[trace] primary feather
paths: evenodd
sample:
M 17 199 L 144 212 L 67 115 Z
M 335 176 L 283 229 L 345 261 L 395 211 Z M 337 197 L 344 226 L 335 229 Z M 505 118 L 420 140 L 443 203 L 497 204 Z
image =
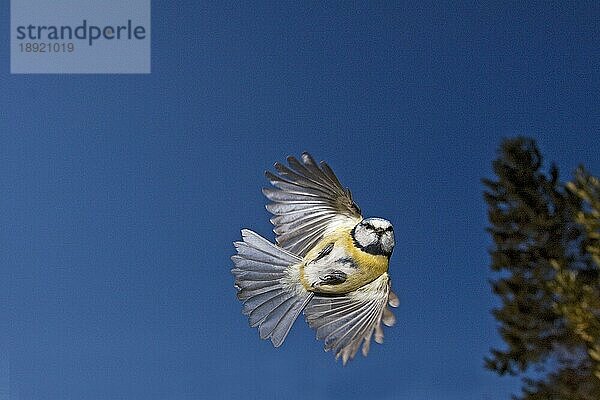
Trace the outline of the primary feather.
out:
M 316 294 L 308 304 L 304 312 L 308 324 L 317 331 L 317 338 L 325 341 L 325 351 L 333 350 L 337 358 L 341 357 L 344 365 L 349 360 L 353 359 L 363 341 L 363 355 L 368 355 L 371 337 L 375 331 L 377 343 L 382 343 L 383 337 L 381 326 L 382 321 L 387 324 L 394 324 L 391 320 L 385 320 L 384 316 L 389 297 L 390 284 L 388 274 L 384 273 L 376 280 L 352 292 L 338 296 L 329 296 Z
M 279 163 L 274 164 L 279 175 L 266 171 L 267 178 L 275 188 L 269 188 L 263 189 L 263 193 L 272 203 L 267 205 L 267 210 L 275 216 L 271 220 L 275 227 L 276 241 L 281 247 L 303 257 L 326 234 L 334 231 L 340 226 L 353 226 L 362 219 L 359 207 L 354 203 L 350 190 L 343 187 L 331 169 L 325 162 L 321 162 L 320 167 L 308 153 L 303 153 L 300 161 L 293 157 L 287 157 L 289 167 Z

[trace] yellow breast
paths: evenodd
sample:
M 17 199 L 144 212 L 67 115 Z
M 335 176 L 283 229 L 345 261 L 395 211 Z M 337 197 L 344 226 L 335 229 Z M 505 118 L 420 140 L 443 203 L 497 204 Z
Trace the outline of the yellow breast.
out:
M 359 287 L 365 284 L 369 283 L 377 278 L 382 274 L 388 271 L 389 261 L 388 257 L 381 255 L 374 255 L 363 251 L 355 245 L 349 232 L 342 239 L 345 247 L 349 249 L 350 254 L 352 258 L 356 263 L 361 271 L 361 285 Z
M 354 244 L 351 234 L 351 227 L 334 233 L 323 238 L 306 256 L 302 264 L 300 274 L 302 283 L 307 290 L 329 293 L 347 293 L 365 285 L 376 279 L 388 270 L 389 260 L 386 256 L 380 255 L 373 255 L 363 251 Z M 352 259 L 357 268 L 353 273 L 348 275 L 347 279 L 344 283 L 336 285 L 325 285 L 318 288 L 311 287 L 304 274 L 304 266 L 319 255 L 320 251 L 330 243 L 334 243 L 335 248 L 343 248 L 348 257 Z

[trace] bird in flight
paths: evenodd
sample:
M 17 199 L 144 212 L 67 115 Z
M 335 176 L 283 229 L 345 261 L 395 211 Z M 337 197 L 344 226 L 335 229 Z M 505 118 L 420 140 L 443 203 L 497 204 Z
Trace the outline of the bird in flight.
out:
M 396 320 L 388 306 L 397 307 L 399 303 L 397 296 L 390 289 L 391 284 L 388 272 L 389 260 L 395 244 L 392 223 L 382 218 L 363 218 L 360 209 L 353 200 L 349 189 L 344 188 L 330 167 L 324 161 L 319 164 L 307 153 L 303 153 L 300 160 L 288 156 L 288 166 L 280 163 L 273 164 L 278 173 L 266 172 L 266 176 L 273 187 L 263 189 L 263 193 L 272 202 L 265 207 L 271 213 L 277 245 L 250 230 L 241 230 L 242 240 L 234 243 L 237 254 L 231 257 L 234 264 L 233 272 L 238 299 L 243 302 L 243 314 L 247 315 L 251 326 L 258 327 L 261 339 L 270 339 L 275 347 L 280 347 L 301 311 L 310 327 L 316 330 L 317 338 L 324 341 L 325 351 L 332 350 L 338 360 L 340 356 L 344 365 L 355 356 L 362 342 L 362 355 L 367 356 L 372 336 L 378 344 L 383 342 L 382 324 L 392 326 Z

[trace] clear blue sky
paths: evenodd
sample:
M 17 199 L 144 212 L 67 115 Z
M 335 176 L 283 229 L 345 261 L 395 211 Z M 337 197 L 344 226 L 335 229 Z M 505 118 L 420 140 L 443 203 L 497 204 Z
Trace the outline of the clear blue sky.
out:
M 368 398 L 425 400 L 508 399 L 519 383 L 483 370 L 483 359 L 491 345 L 501 345 L 490 310 L 496 302 L 489 289 L 487 221 L 480 178 L 491 174 L 490 164 L 502 137 L 520 134 L 536 137 L 547 160 L 556 160 L 564 178 L 581 162 L 600 175 L 600 99 L 598 23 L 600 12 L 598 2 L 499 5 L 476 2 L 453 6 L 306 6 L 288 2 L 241 6 L 219 2 L 152 2 L 152 75 L 9 75 L 8 4 L 0 8 L 0 186 L 0 285 L 2 344 L 0 395 L 12 399 L 189 399 L 210 398 L 363 399 Z M 281 349 L 275 349 L 249 327 L 234 293 L 230 258 L 241 228 L 247 227 L 273 239 L 260 189 L 265 183 L 263 173 L 273 162 L 305 150 L 329 162 L 367 216 L 383 216 L 395 223 L 397 243 L 390 269 L 402 305 L 396 310 L 397 326 L 387 330 L 384 346 L 374 345 L 368 358 L 359 357 L 344 368 L 325 351 L 301 318 Z

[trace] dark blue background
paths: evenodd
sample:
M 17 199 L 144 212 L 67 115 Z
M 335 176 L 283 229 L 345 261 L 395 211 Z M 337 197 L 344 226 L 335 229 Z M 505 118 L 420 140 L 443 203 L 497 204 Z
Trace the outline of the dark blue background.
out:
M 504 5 L 476 2 L 450 6 L 299 5 L 294 2 L 239 6 L 231 2 L 153 2 L 152 75 L 9 75 L 9 7 L 0 9 L 2 25 L 0 91 L 0 197 L 1 321 L 4 334 L 0 397 L 14 399 L 95 399 L 302 398 L 361 399 L 505 399 L 520 386 L 515 379 L 499 378 L 483 369 L 483 358 L 492 345 L 501 345 L 490 310 L 497 302 L 489 290 L 487 221 L 480 177 L 491 176 L 490 164 L 502 137 L 522 134 L 536 137 L 547 159 L 556 160 L 566 179 L 580 162 L 600 174 L 599 6 L 597 2 L 513 3 Z M 303 320 L 299 320 L 282 348 L 275 349 L 249 328 L 235 297 L 229 259 L 240 228 L 247 227 L 273 239 L 260 189 L 265 183 L 262 172 L 276 161 L 305 150 L 329 162 L 367 215 L 388 217 L 396 226 L 397 246 L 391 262 L 392 283 L 401 300 L 395 328 L 387 329 L 384 346 L 374 345 L 368 358 L 359 357 L 344 368 L 325 352 Z

